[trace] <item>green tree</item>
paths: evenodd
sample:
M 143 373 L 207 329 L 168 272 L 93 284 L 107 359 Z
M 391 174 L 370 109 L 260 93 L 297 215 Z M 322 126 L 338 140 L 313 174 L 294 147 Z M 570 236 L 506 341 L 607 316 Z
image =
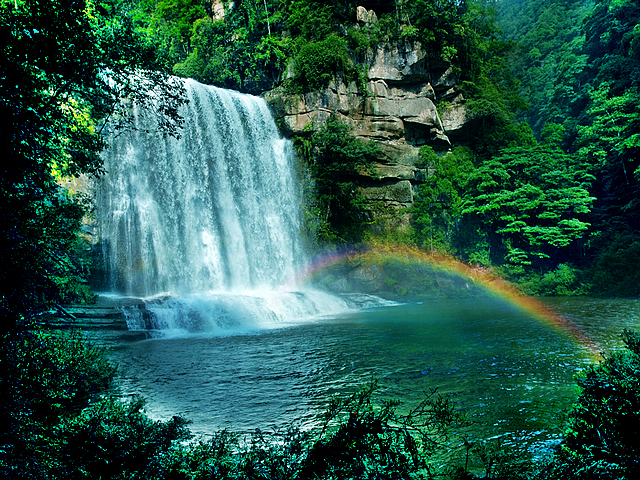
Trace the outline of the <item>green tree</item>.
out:
M 637 256 L 635 240 L 640 229 L 640 217 L 638 213 L 640 190 L 640 156 L 640 111 L 638 107 L 640 83 L 640 59 L 638 52 L 640 30 L 637 26 L 640 16 L 640 7 L 635 1 L 607 1 L 596 4 L 587 17 L 584 24 L 585 40 L 583 49 L 589 61 L 582 80 L 589 86 L 587 101 L 580 118 L 575 144 L 582 161 L 591 166 L 593 174 L 596 178 L 593 191 L 598 200 L 594 206 L 594 218 L 602 233 L 593 241 L 596 248 L 593 273 L 596 287 L 611 293 L 611 283 L 602 283 L 608 278 L 616 278 L 616 284 L 622 285 L 634 283 L 635 274 L 627 269 L 624 259 Z M 633 288 L 621 288 L 613 293 L 632 292 Z M 632 240 L 625 245 L 622 239 Z
M 325 241 L 336 243 L 358 243 L 364 234 L 364 225 L 369 221 L 363 200 L 356 190 L 356 182 L 362 171 L 371 170 L 376 156 L 379 152 L 379 147 L 373 142 L 364 142 L 351 134 L 349 126 L 339 121 L 336 116 L 331 116 L 323 127 L 308 138 L 298 138 L 299 151 L 307 160 L 308 166 L 313 176 L 314 204 L 320 238 Z
M 414 206 L 413 220 L 416 242 L 419 246 L 430 250 L 447 251 L 455 250 L 457 233 L 462 214 L 463 199 L 468 179 L 474 169 L 472 152 L 467 147 L 457 147 L 443 156 L 437 155 L 430 146 L 423 146 L 420 150 L 420 168 L 426 168 L 427 176 L 423 183 L 418 189 L 418 193 Z
M 610 82 L 605 82 L 591 94 L 591 106 L 586 112 L 590 119 L 589 124 L 579 127 L 576 144 L 579 148 L 578 153 L 584 162 L 588 164 L 598 179 L 598 195 L 601 199 L 597 206 L 602 217 L 602 222 L 624 224 L 636 230 L 640 229 L 640 98 L 638 87 L 630 88 L 620 95 L 612 95 Z
M 283 5 L 287 25 L 293 37 L 301 39 L 302 43 L 309 41 L 319 41 L 336 32 L 340 25 L 354 22 L 357 3 L 351 0 L 284 0 Z
M 620 95 L 630 86 L 640 86 L 640 60 L 637 55 L 638 41 L 640 32 L 637 26 L 640 22 L 640 5 L 632 0 L 606 0 L 595 5 L 585 20 L 584 26 L 585 32 L 585 40 L 584 51 L 589 57 L 589 66 L 588 73 L 592 84 L 597 87 L 604 82 L 611 82 L 612 92 L 616 96 Z
M 292 47 L 290 39 L 280 35 L 283 23 L 281 10 L 276 9 L 277 3 L 271 1 L 262 3 L 247 0 L 233 3 L 233 7 L 226 9 L 224 19 L 202 18 L 194 22 L 190 41 L 193 48 L 189 55 L 174 66 L 174 73 L 180 76 L 193 78 L 201 82 L 256 94 L 273 87 L 285 69 L 288 57 L 292 55 Z
M 17 328 L 33 320 L 61 297 L 61 278 L 73 271 L 73 259 L 70 254 L 82 213 L 81 205 L 59 185 L 61 177 L 82 174 L 99 174 L 101 170 L 100 150 L 104 147 L 101 133 L 107 123 L 112 128 L 124 128 L 127 122 L 125 98 L 132 102 L 157 101 L 156 109 L 169 133 L 175 133 L 179 123 L 176 109 L 182 100 L 182 86 L 160 72 L 142 71 L 158 65 L 155 50 L 135 33 L 130 17 L 111 16 L 108 3 L 96 4 L 89 0 L 3 0 L 0 4 L 0 21 L 5 53 L 0 61 L 0 137 L 3 162 L 0 180 L 0 276 L 5 280 L 0 288 L 0 313 L 3 332 Z
M 591 5 L 580 2 L 545 2 L 534 0 L 520 2 L 505 0 L 500 18 L 508 39 L 522 42 L 525 54 L 511 60 L 510 64 L 522 82 L 520 91 L 531 104 L 531 108 L 524 118 L 531 122 L 537 135 L 548 121 L 563 126 L 565 130 L 561 146 L 567 151 L 576 153 L 579 161 L 592 177 L 589 194 L 595 198 L 592 210 L 583 220 L 594 226 L 586 254 L 594 267 L 590 269 L 594 291 L 609 294 L 635 291 L 625 285 L 633 285 L 635 276 L 627 267 L 626 258 L 636 258 L 635 242 L 640 228 L 639 208 L 640 142 L 639 103 L 640 53 L 640 6 L 632 0 L 608 0 Z
M 550 147 L 561 148 L 565 134 L 566 129 L 562 125 L 551 123 L 545 123 L 540 136 L 540 141 L 541 143 Z
M 165 55 L 171 64 L 184 60 L 192 51 L 191 37 L 193 32 L 194 25 L 199 19 L 208 18 L 206 3 L 201 0 L 140 0 L 139 8 L 134 17 L 137 23 L 142 26 L 156 43 L 159 50 Z
M 549 477 L 561 479 L 628 479 L 635 478 L 640 468 L 640 446 L 637 441 L 640 430 L 640 378 L 638 374 L 640 370 L 640 337 L 636 332 L 625 331 L 623 337 L 626 350 L 616 352 L 606 357 L 601 363 L 589 367 L 581 373 L 578 379 L 580 393 L 569 418 L 569 427 L 564 441 L 555 458 Z
M 479 216 L 487 232 L 495 232 L 492 242 L 495 259 L 500 263 L 502 254 L 511 263 L 528 265 L 536 258 L 548 258 L 572 245 L 586 234 L 589 224 L 582 219 L 589 212 L 594 199 L 589 195 L 588 187 L 592 177 L 570 156 L 558 149 L 544 146 L 505 150 L 501 155 L 484 162 L 472 175 L 463 211 L 464 216 Z
M 514 52 L 515 44 L 489 37 L 480 39 L 470 62 L 471 74 L 463 83 L 463 90 L 467 98 L 466 106 L 470 124 L 470 130 L 474 132 L 472 147 L 477 155 L 483 158 L 488 158 L 499 153 L 501 149 L 523 146 L 532 146 L 535 142 L 531 128 L 524 122 L 516 123 L 516 114 L 526 109 L 527 105 L 518 94 L 518 80 L 512 76 L 506 60 Z
M 388 401 L 379 406 L 374 403 L 374 394 L 378 385 L 374 382 L 347 397 L 334 397 L 322 416 L 318 431 L 304 433 L 293 427 L 274 434 L 257 431 L 245 439 L 226 431 L 216 432 L 210 439 L 164 452 L 144 473 L 148 480 L 164 479 L 199 480 L 210 479 L 241 480 L 372 479 L 389 480 L 427 477 L 431 479 L 438 468 L 433 460 L 434 454 L 443 447 L 452 428 L 463 424 L 463 419 L 449 399 L 433 391 L 415 408 L 404 414 L 399 413 L 398 402 Z
M 347 43 L 344 39 L 332 35 L 321 41 L 308 43 L 303 46 L 297 54 L 295 64 L 296 82 L 302 86 L 303 91 L 315 91 L 327 86 L 337 73 L 341 73 L 349 79 L 353 80 L 356 74 L 355 69 L 348 55 L 347 48 Z
M 585 94 L 583 76 L 583 71 L 587 64 L 587 57 L 582 51 L 584 37 L 580 27 L 587 10 L 579 0 L 525 0 L 506 0 L 501 3 L 498 15 L 498 27 L 502 29 L 504 40 L 515 42 L 521 47 L 517 54 L 509 56 L 506 60 L 513 73 L 514 77 L 519 79 L 518 93 L 529 106 L 529 109 L 521 111 L 518 118 L 526 121 L 532 128 L 536 136 L 540 136 L 541 130 L 546 122 L 554 122 L 562 124 L 569 116 L 576 114 L 584 107 Z
M 403 26 L 402 36 L 417 39 L 448 59 L 452 59 L 458 55 L 458 48 L 462 47 L 463 38 L 462 17 L 467 7 L 467 2 L 445 1 L 436 2 L 432 0 L 397 1 L 399 19 Z

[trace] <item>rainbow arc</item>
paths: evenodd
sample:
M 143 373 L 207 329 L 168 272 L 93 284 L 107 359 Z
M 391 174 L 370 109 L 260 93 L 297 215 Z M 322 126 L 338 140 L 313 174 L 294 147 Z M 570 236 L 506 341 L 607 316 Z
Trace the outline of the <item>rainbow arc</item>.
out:
M 498 276 L 490 269 L 478 266 L 474 266 L 463 263 L 448 255 L 424 252 L 418 248 L 404 245 L 384 244 L 374 244 L 363 250 L 347 250 L 337 251 L 318 258 L 308 267 L 302 276 L 298 278 L 298 282 L 330 266 L 347 260 L 352 261 L 357 261 L 371 255 L 394 257 L 413 262 L 424 262 L 441 271 L 455 274 L 471 282 L 496 297 L 500 298 L 553 329 L 559 333 L 568 337 L 583 348 L 596 360 L 602 359 L 601 348 L 581 327 L 557 312 L 540 300 L 523 294 L 514 285 Z

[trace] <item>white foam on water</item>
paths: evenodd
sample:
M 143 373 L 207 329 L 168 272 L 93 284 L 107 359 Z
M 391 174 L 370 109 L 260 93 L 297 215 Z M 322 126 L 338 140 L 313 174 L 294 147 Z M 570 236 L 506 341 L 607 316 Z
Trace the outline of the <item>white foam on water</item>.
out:
M 130 305 L 122 307 L 129 329 L 133 331 L 148 331 L 153 338 L 171 338 L 196 335 L 231 335 L 251 333 L 276 328 L 280 328 L 315 321 L 330 316 L 345 315 L 365 309 L 393 305 L 394 303 L 374 296 L 361 294 L 338 296 L 317 290 L 295 290 L 250 291 L 241 293 L 219 292 L 208 292 L 175 297 L 165 294 L 129 301 Z

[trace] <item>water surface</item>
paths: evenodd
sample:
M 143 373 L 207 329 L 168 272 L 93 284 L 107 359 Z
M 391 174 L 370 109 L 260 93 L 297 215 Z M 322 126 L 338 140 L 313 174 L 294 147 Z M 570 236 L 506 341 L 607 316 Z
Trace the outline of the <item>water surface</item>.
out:
M 192 421 L 192 431 L 203 436 L 224 428 L 244 433 L 255 429 L 274 430 L 291 423 L 311 429 L 332 395 L 351 393 L 374 378 L 380 379 L 380 399 L 397 398 L 407 406 L 415 405 L 433 388 L 451 397 L 472 423 L 468 431 L 476 438 L 501 438 L 504 443 L 524 444 L 533 449 L 558 442 L 568 409 L 575 398 L 574 374 L 593 361 L 587 350 L 570 338 L 501 300 L 489 299 L 451 299 L 376 308 L 339 316 L 307 319 L 298 324 L 225 336 L 199 335 L 117 344 L 110 356 L 119 365 L 123 394 L 142 394 L 147 400 L 147 410 L 153 418 L 166 419 L 178 413 Z M 576 298 L 548 299 L 551 306 L 581 326 L 608 351 L 621 347 L 620 334 L 623 328 L 640 328 L 640 301 Z

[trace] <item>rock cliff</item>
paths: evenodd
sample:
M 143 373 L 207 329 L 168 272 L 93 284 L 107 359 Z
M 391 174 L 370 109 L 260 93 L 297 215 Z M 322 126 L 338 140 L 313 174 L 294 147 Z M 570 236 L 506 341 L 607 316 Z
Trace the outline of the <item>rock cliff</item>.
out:
M 275 89 L 264 94 L 285 135 L 290 136 L 320 128 L 332 113 L 353 128 L 353 133 L 361 139 L 377 141 L 381 149 L 374 175 L 361 177 L 359 192 L 367 199 L 375 229 L 403 230 L 411 218 L 406 208 L 412 206 L 417 187 L 429 172 L 417 165 L 419 146 L 430 145 L 438 152 L 445 152 L 455 144 L 463 142 L 467 118 L 463 96 L 457 87 L 458 78 L 449 64 L 431 59 L 428 52 L 417 42 L 400 41 L 393 44 L 381 45 L 374 51 L 370 51 L 365 58 L 368 80 L 364 88 L 339 77 L 323 90 L 304 94 L 288 94 L 282 89 Z M 375 21 L 375 16 L 359 10 L 359 15 L 366 21 Z

